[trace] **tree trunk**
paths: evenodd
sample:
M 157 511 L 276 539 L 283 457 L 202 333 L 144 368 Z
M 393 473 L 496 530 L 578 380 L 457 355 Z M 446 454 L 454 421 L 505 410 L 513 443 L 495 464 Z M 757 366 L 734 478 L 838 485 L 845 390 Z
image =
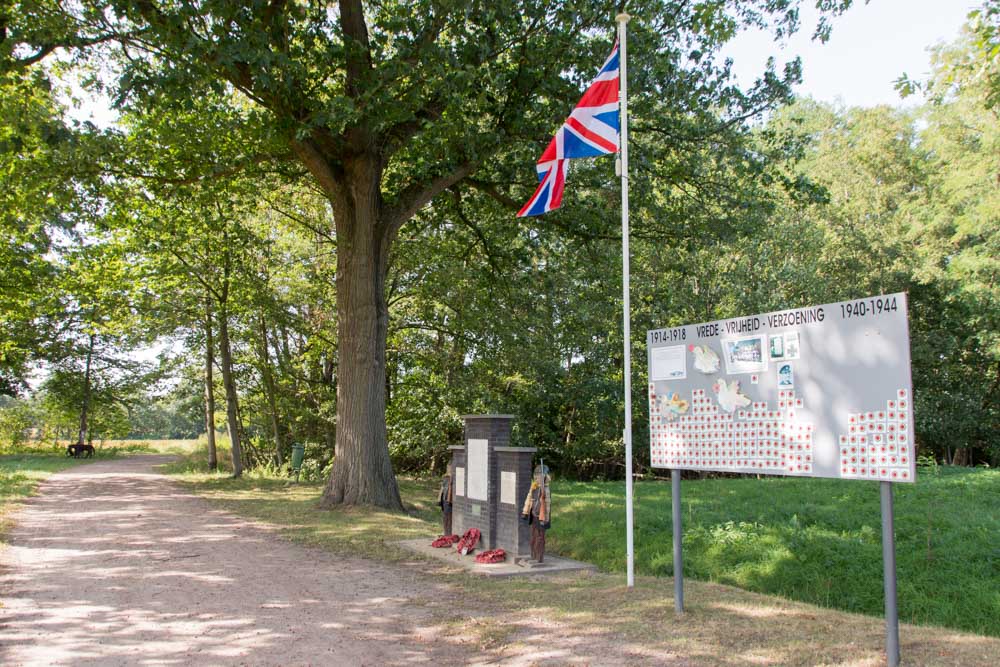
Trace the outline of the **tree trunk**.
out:
M 337 412 L 335 455 L 332 470 L 320 503 L 322 507 L 363 504 L 402 510 L 402 504 L 388 451 L 385 412 L 386 369 L 385 365 L 388 310 L 385 294 L 385 283 L 391 234 L 380 223 L 380 168 L 374 161 L 361 158 L 349 164 L 340 196 L 332 197 L 338 240 L 336 273 L 338 345 Z
M 211 297 L 210 294 L 205 303 L 206 308 L 204 325 L 206 338 L 205 357 L 205 372 L 204 376 L 205 388 L 205 410 L 206 432 L 208 451 L 208 464 L 209 470 L 214 471 L 218 469 L 218 461 L 215 434 L 214 416 L 215 412 L 214 385 L 214 347 L 212 321 L 213 317 Z
M 91 333 L 89 336 L 85 369 L 84 384 L 77 444 L 83 446 L 87 438 L 88 424 L 88 415 L 91 392 L 91 371 L 93 354 L 95 342 L 95 334 Z
M 276 464 L 280 467 L 283 463 L 283 452 L 285 448 L 284 435 L 280 423 L 276 402 L 276 390 L 270 363 L 268 348 L 268 331 L 263 312 L 260 317 L 260 351 L 261 373 L 270 412 L 272 427 L 274 434 Z
M 233 477 L 241 477 L 244 467 L 244 462 L 239 421 L 239 415 L 238 396 L 232 366 L 231 344 L 228 327 L 228 309 L 227 305 L 229 288 L 229 259 L 227 251 L 224 263 L 224 282 L 219 307 L 218 318 L 220 357 L 227 408 L 227 424 L 231 445 L 231 455 L 233 470 Z
M 968 448 L 964 447 L 957 447 L 952 461 L 952 465 L 957 466 L 966 466 L 971 465 L 971 459 Z

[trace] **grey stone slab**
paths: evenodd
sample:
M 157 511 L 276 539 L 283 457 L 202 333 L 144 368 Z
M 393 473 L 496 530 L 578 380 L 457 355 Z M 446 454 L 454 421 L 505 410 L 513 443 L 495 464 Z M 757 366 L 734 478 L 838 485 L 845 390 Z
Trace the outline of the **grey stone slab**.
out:
M 453 547 L 445 548 L 435 548 L 430 545 L 434 538 L 429 537 L 425 539 L 409 540 L 398 542 L 400 546 L 419 554 L 466 570 L 479 575 L 495 577 L 525 576 L 562 573 L 574 571 L 587 571 L 596 572 L 597 568 L 592 564 L 552 555 L 546 554 L 544 563 L 540 565 L 528 560 L 522 560 L 525 564 L 518 564 L 512 555 L 508 554 L 507 562 L 494 564 L 479 564 L 474 561 L 474 553 L 480 553 L 480 548 L 465 556 L 461 556 Z

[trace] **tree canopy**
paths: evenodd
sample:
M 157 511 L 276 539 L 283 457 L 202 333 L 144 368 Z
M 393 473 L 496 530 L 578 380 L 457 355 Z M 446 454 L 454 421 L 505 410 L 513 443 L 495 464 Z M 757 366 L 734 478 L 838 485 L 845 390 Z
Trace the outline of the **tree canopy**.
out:
M 0 377 L 8 393 L 23 392 L 36 361 L 56 370 L 50 392 L 87 404 L 70 386 L 88 387 L 95 411 L 124 374 L 148 378 L 109 351 L 157 341 L 181 351 L 169 369 L 186 400 L 162 399 L 190 418 L 191 399 L 201 400 L 205 429 L 229 431 L 233 470 L 285 460 L 292 441 L 310 442 L 309 457 L 328 477 L 324 502 L 400 506 L 393 470 L 438 470 L 461 433 L 460 414 L 492 410 L 518 414 L 516 441 L 539 446 L 547 459 L 577 477 L 622 475 L 619 188 L 608 160 L 574 165 L 572 198 L 542 220 L 515 220 L 513 214 L 535 186 L 533 163 L 611 46 L 616 3 L 556 2 L 179 2 L 8 2 L 1 19 L 3 232 L 15 242 L 0 250 L 5 286 L 0 298 Z M 910 292 L 919 443 L 929 455 L 996 461 L 998 362 L 996 197 L 995 2 L 984 3 L 960 41 L 938 50 L 925 105 L 913 114 L 888 108 L 846 109 L 791 97 L 800 64 L 767 68 L 749 90 L 737 87 L 718 49 L 742 28 L 759 27 L 782 39 L 798 28 L 799 1 L 693 2 L 629 2 L 633 251 L 635 330 L 896 290 Z M 69 83 L 111 96 L 120 119 L 104 129 L 68 119 Z M 821 2 L 820 40 L 850 1 Z M 122 385 L 118 405 L 138 419 L 133 389 Z

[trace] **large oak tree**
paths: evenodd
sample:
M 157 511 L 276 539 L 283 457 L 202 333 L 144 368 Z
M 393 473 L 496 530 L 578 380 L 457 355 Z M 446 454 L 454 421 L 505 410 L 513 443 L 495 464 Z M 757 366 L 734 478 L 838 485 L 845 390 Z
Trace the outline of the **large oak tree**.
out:
M 306 169 L 331 202 L 337 242 L 338 387 L 336 457 L 323 502 L 401 507 L 387 448 L 385 414 L 386 279 L 400 227 L 447 188 L 473 186 L 509 204 L 530 194 L 534 160 L 610 47 L 617 3 L 574 0 L 491 1 L 389 0 L 380 2 L 300 0 L 82 0 L 76 3 L 46 1 L 5 3 L 0 15 L 0 52 L 5 70 L 28 67 L 54 53 L 95 58 L 124 108 L 165 99 L 184 110 L 208 89 L 224 94 L 235 89 L 264 116 L 268 141 L 262 142 L 257 124 L 233 139 L 248 147 L 242 158 L 210 166 L 206 173 L 228 172 L 270 158 L 293 162 Z M 651 0 L 626 7 L 635 15 L 633 59 L 639 113 L 660 111 L 649 125 L 673 150 L 712 145 L 714 120 L 690 132 L 683 130 L 711 118 L 739 124 L 787 92 L 787 81 L 798 74 L 793 66 L 782 80 L 772 70 L 748 96 L 727 83 L 728 64 L 711 56 L 742 24 L 768 27 L 780 36 L 796 28 L 799 0 Z M 816 0 L 823 10 L 841 11 L 851 0 Z M 262 157 L 253 149 L 276 142 L 280 149 Z M 514 173 L 522 185 L 509 188 Z

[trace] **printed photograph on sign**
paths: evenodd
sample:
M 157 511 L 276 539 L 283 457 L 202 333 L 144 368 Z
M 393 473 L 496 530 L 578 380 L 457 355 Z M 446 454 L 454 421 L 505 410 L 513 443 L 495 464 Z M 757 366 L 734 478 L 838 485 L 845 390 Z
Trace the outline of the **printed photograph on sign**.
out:
M 796 332 L 792 332 L 784 334 L 784 347 L 785 353 L 784 358 L 789 359 L 799 359 L 800 354 L 799 347 L 799 334 Z
M 765 335 L 759 335 L 750 337 L 731 339 L 724 339 L 722 342 L 726 364 L 726 374 L 758 373 L 767 369 L 767 358 L 765 354 Z
M 793 370 L 792 364 L 786 362 L 778 364 L 778 386 L 782 388 L 790 388 L 794 387 Z
M 770 355 L 773 360 L 781 359 L 785 356 L 784 345 L 784 336 L 770 336 Z

